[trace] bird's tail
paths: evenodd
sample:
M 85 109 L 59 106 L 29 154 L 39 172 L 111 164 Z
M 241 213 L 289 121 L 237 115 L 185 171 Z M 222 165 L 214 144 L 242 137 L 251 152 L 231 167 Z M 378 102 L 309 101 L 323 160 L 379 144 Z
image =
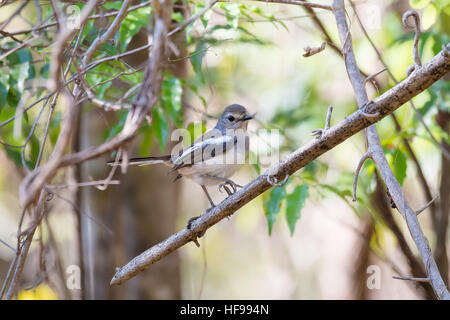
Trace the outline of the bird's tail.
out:
M 170 162 L 171 156 L 169 155 L 166 155 L 162 156 L 146 157 L 136 158 L 132 158 L 128 160 L 129 165 L 137 165 L 141 166 L 153 164 L 162 163 L 169 164 Z M 122 161 L 121 159 L 117 161 L 117 163 L 113 160 L 107 162 L 107 164 L 111 166 L 119 165 L 123 162 Z

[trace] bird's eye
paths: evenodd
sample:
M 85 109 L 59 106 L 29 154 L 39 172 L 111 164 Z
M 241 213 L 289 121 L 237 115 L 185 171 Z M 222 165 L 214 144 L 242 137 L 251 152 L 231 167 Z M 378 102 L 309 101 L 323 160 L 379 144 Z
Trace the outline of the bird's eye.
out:
M 231 123 L 232 122 L 236 119 L 231 115 L 229 117 L 228 115 L 228 119 Z

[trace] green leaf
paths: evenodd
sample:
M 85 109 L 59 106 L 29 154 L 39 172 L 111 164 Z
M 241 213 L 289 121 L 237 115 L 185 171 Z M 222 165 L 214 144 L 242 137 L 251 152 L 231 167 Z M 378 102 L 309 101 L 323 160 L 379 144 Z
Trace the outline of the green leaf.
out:
M 112 82 L 108 82 L 106 83 L 101 85 L 97 87 L 96 92 L 98 92 L 98 97 L 103 100 L 106 90 L 110 88 L 112 84 Z
M 202 96 L 199 94 L 198 89 L 196 86 L 196 85 L 188 83 L 185 79 L 180 79 L 181 82 L 183 86 L 191 90 L 202 102 L 204 108 L 206 108 L 206 99 Z
M 241 13 L 242 4 L 236 3 L 227 4 L 225 3 L 220 3 L 220 8 L 224 10 L 225 12 L 225 16 L 228 24 L 234 28 L 237 28 L 239 23 L 239 17 Z
M 296 222 L 300 219 L 301 209 L 304 207 L 305 201 L 308 195 L 308 184 L 304 184 L 301 186 L 296 186 L 293 192 L 287 196 L 286 215 L 286 219 L 292 236 L 294 232 Z
M 107 1 L 103 6 L 107 9 L 114 9 L 119 10 L 122 6 L 122 1 Z
M 31 62 L 32 58 L 32 56 L 29 48 L 24 48 L 8 56 L 7 59 L 10 63 L 10 64 L 14 65 L 27 62 Z
M 141 127 L 140 132 L 141 141 L 139 147 L 139 155 L 142 157 L 146 156 L 150 153 L 153 148 L 154 142 L 153 131 L 151 127 L 147 124 L 146 124 Z
M 172 15 L 172 20 L 176 21 L 176 22 L 180 23 L 184 21 L 184 19 L 183 15 L 179 12 L 173 12 Z
M 427 29 L 433 25 L 435 23 L 438 16 L 438 12 L 436 7 L 432 4 L 429 4 L 425 9 L 422 15 L 422 23 L 423 29 Z
M 7 157 L 11 159 L 18 167 L 22 167 L 21 154 L 19 150 L 21 149 L 13 148 L 5 148 L 6 153 Z
M 57 140 L 59 136 L 61 126 L 60 126 L 62 118 L 62 113 L 58 111 L 55 111 L 53 118 L 51 120 L 50 124 L 49 137 L 52 144 L 55 145 Z
M 436 94 L 433 90 L 433 88 L 429 88 L 427 91 L 430 95 L 430 99 L 425 103 L 424 103 L 423 107 L 422 107 L 418 109 L 419 113 L 423 116 L 433 107 L 437 99 L 437 95 Z
M 119 38 L 120 46 L 122 53 L 126 49 L 132 38 L 138 33 L 140 29 L 148 24 L 150 12 L 151 12 L 150 6 L 142 8 L 136 11 L 130 12 L 122 22 L 120 27 L 119 34 Z
M 8 89 L 4 84 L 0 82 L 0 113 L 2 109 L 5 106 L 6 102 L 7 95 L 8 93 Z
M 410 0 L 410 6 L 415 9 L 419 9 L 423 8 L 429 4 L 431 0 Z
M 119 33 L 120 34 L 119 39 L 120 44 L 121 48 L 121 52 L 124 52 L 126 48 L 132 39 L 134 35 L 136 35 L 139 31 L 141 27 L 135 23 L 124 23 L 121 27 Z
M 9 89 L 7 96 L 7 102 L 10 107 L 15 108 L 17 107 L 21 96 L 19 92 L 11 86 Z
M 280 210 L 282 201 L 286 197 L 286 193 L 285 188 L 287 184 L 283 185 L 285 186 L 280 187 L 276 187 L 271 190 L 268 198 L 264 203 L 264 210 L 265 214 L 268 224 L 268 232 L 271 236 L 272 229 L 275 222 L 278 214 Z
M 407 167 L 407 158 L 406 154 L 398 149 L 397 149 L 394 155 L 393 160 L 394 174 L 401 186 L 403 183 L 406 177 Z
M 164 151 L 169 131 L 169 129 L 168 122 L 164 113 L 162 109 L 158 107 L 154 107 L 153 110 L 153 120 L 152 125 L 154 133 L 159 143 L 161 152 Z
M 212 13 L 212 9 L 208 10 L 200 17 L 200 19 L 205 29 L 207 26 Z M 205 3 L 199 2 L 197 2 L 196 7 L 194 13 L 196 13 L 200 11 L 206 7 Z
M 206 132 L 207 128 L 205 122 L 196 123 L 192 122 L 188 124 L 187 129 L 189 133 L 190 137 L 189 140 L 187 140 L 183 141 L 185 146 L 187 146 L 191 144 L 199 137 Z
M 197 75 L 203 84 L 204 82 L 205 84 L 205 79 L 204 75 L 202 71 L 202 65 L 203 59 L 206 54 L 207 49 L 206 47 L 206 43 L 201 41 L 196 45 L 195 51 L 190 55 L 190 60 L 194 70 Z
M 40 76 L 44 78 L 48 78 L 49 76 L 50 65 L 51 64 L 47 63 L 41 68 L 40 72 Z
M 168 73 L 165 73 L 165 78 L 162 85 L 162 98 L 163 104 L 173 122 L 179 127 L 182 125 L 182 115 L 181 110 L 183 88 L 180 79 L 174 77 Z
M 128 110 L 121 110 L 117 112 L 118 120 L 118 122 L 113 126 L 111 128 L 107 133 L 105 140 L 108 140 L 115 136 L 123 129 L 126 119 L 128 115 Z

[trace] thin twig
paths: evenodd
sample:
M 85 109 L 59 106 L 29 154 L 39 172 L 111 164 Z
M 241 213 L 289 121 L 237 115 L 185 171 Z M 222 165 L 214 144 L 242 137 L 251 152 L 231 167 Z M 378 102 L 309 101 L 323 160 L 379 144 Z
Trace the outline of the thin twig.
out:
M 308 46 L 304 48 L 304 52 L 305 51 L 302 55 L 304 56 L 302 57 L 310 57 L 316 54 L 321 52 L 325 49 L 326 45 L 326 42 L 324 42 L 318 47 L 312 47 L 312 48 Z
M 435 201 L 435 200 L 439 198 L 439 194 L 438 194 L 423 207 L 420 209 L 416 211 L 416 215 L 418 215 L 432 205 Z
M 356 200 L 357 183 L 360 171 L 364 163 L 367 159 L 372 158 L 372 156 L 370 152 L 366 152 L 361 158 L 358 163 L 355 173 L 353 185 L 353 201 L 357 201 Z
M 393 279 L 402 280 L 412 281 L 421 282 L 430 282 L 430 279 L 428 278 L 421 278 L 413 277 L 397 276 L 392 276 Z
M 413 45 L 413 59 L 415 63 L 417 66 L 421 66 L 422 64 L 420 59 L 418 47 L 418 43 L 420 38 L 420 18 L 418 13 L 414 10 L 408 10 L 403 14 L 402 19 L 403 24 L 407 29 L 411 30 L 411 29 L 415 30 L 415 33 Z M 413 17 L 414 23 L 414 25 L 408 24 L 408 18 Z

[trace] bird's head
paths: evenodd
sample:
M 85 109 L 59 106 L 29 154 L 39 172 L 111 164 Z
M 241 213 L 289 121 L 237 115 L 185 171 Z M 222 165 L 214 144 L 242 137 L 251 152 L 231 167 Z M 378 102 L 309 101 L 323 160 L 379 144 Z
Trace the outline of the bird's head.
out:
M 216 128 L 222 131 L 225 130 L 247 129 L 247 121 L 253 119 L 253 116 L 249 114 L 245 107 L 238 104 L 234 104 L 227 107 L 224 111 L 220 117 L 216 126 Z

